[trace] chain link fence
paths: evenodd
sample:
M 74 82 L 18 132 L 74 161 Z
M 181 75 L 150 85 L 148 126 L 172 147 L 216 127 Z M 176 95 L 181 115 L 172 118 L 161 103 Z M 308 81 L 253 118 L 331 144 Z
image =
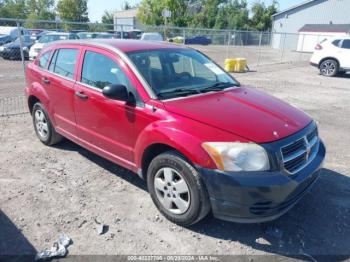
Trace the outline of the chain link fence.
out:
M 317 43 L 328 37 L 327 35 L 294 34 L 250 31 L 187 28 L 156 26 L 143 26 L 139 28 L 130 30 L 130 25 L 91 23 L 84 23 L 49 21 L 17 20 L 0 18 L 0 116 L 27 113 L 27 108 L 24 96 L 25 76 L 24 71 L 26 64 L 30 62 L 48 42 L 66 39 L 91 38 L 102 38 L 139 39 L 142 33 L 159 33 L 165 41 L 188 45 L 204 53 L 213 59 L 219 64 L 223 65 L 226 58 L 236 58 L 241 57 L 246 58 L 249 68 L 254 70 L 268 65 L 284 63 L 292 63 L 302 61 L 308 61 L 314 48 Z

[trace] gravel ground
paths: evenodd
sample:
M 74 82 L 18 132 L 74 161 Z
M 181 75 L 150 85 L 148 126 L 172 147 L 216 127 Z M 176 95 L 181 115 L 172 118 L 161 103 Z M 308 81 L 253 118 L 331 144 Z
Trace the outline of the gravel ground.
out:
M 319 76 L 316 70 L 304 64 L 293 65 L 285 64 L 259 68 L 258 72 L 234 75 L 243 83 L 255 86 L 285 100 L 308 113 L 317 120 L 321 136 L 327 145 L 328 154 L 319 180 L 309 193 L 287 214 L 272 222 L 260 224 L 239 224 L 221 221 L 209 216 L 197 225 L 185 228 L 174 225 L 163 218 L 156 209 L 148 195 L 145 182 L 126 170 L 85 150 L 71 142 L 65 141 L 56 147 L 47 147 L 40 143 L 35 136 L 29 115 L 0 117 L 0 255 L 31 254 L 43 249 L 51 247 L 61 233 L 67 233 L 74 242 L 69 248 L 69 255 L 164 254 L 247 255 L 250 262 L 258 255 L 279 255 L 280 259 L 327 260 L 323 255 L 337 255 L 334 261 L 349 260 L 350 250 L 350 166 L 350 142 L 348 138 L 350 127 L 350 75 L 336 78 L 327 78 Z M 108 231 L 102 235 L 97 234 L 95 220 L 108 225 Z

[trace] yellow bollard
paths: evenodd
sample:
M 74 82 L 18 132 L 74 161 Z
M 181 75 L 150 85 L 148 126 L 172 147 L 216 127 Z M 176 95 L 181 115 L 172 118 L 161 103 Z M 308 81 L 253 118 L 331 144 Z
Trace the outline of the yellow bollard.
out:
M 228 72 L 233 72 L 235 69 L 236 63 L 236 59 L 225 59 L 225 70 Z
M 234 69 L 235 72 L 245 72 L 246 67 L 247 63 L 247 62 L 246 58 L 236 58 L 236 61 Z

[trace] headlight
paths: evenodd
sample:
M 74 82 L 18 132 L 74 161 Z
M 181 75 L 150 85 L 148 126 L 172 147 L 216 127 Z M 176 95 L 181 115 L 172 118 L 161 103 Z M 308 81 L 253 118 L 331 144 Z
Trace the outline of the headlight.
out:
M 269 160 L 266 150 L 262 147 L 256 144 L 252 143 L 226 142 L 206 142 L 201 145 L 210 156 L 216 164 L 217 168 L 223 171 L 264 171 L 270 169 Z
M 6 49 L 2 46 L 0 46 L 0 52 L 4 51 Z

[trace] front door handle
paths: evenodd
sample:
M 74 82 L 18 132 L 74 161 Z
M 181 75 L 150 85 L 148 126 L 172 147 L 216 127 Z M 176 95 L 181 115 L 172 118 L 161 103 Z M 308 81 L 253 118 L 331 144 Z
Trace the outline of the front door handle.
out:
M 44 84 L 50 84 L 50 80 L 48 78 L 44 77 L 41 78 L 41 79 Z
M 88 98 L 88 96 L 84 94 L 84 93 L 80 91 L 77 91 L 76 90 L 75 95 L 83 100 L 87 100 Z

